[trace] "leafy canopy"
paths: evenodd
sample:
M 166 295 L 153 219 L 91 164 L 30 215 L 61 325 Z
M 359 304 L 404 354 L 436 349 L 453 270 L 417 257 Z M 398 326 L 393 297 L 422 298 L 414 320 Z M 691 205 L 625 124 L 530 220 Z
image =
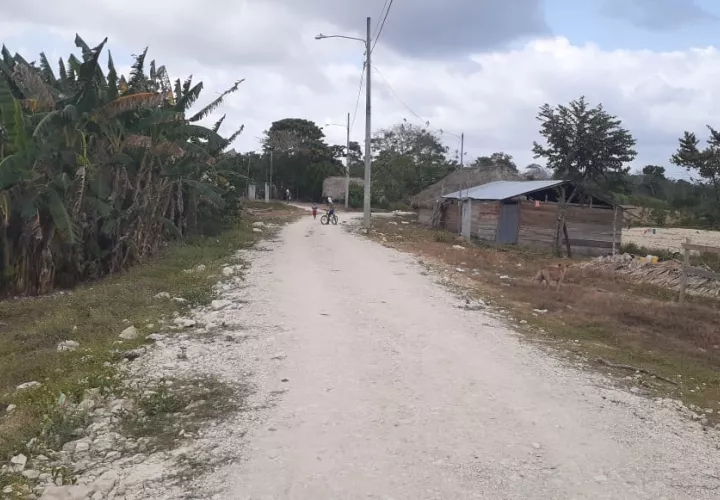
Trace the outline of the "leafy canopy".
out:
M 623 127 L 620 120 L 606 111 L 601 104 L 592 108 L 583 96 L 566 105 L 551 106 L 547 104 L 541 106 L 537 119 L 541 122 L 540 133 L 544 139 L 545 145 L 534 141 L 533 150 L 535 158 L 543 158 L 548 166 L 553 172 L 555 178 L 571 181 L 581 188 L 585 193 L 596 192 L 606 192 L 626 189 L 627 177 L 630 168 L 625 165 L 633 160 L 637 154 L 634 148 L 636 141 L 628 130 Z
M 387 203 L 403 201 L 430 185 L 444 177 L 457 167 L 457 162 L 448 158 L 448 149 L 441 141 L 437 134 L 431 132 L 424 128 L 403 122 L 387 129 L 379 130 L 372 139 L 373 161 L 373 194 L 378 201 Z

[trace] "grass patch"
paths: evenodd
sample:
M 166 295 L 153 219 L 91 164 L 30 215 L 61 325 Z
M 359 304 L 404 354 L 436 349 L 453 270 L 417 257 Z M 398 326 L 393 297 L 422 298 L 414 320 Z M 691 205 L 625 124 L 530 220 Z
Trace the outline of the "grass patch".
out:
M 601 358 L 616 364 L 625 364 L 640 368 L 677 382 L 677 386 L 644 376 L 638 381 L 657 393 L 682 399 L 687 403 L 715 410 L 708 418 L 717 420 L 720 405 L 720 303 L 708 299 L 692 300 L 682 308 L 676 303 L 677 293 L 651 285 L 631 285 L 616 277 L 594 273 L 582 275 L 578 268 L 571 267 L 560 293 L 540 288 L 531 281 L 539 269 L 559 261 L 546 253 L 516 247 L 494 247 L 466 242 L 461 243 L 464 249 L 453 248 L 443 233 L 416 224 L 394 225 L 377 219 L 375 237 L 386 238 L 390 246 L 420 255 L 423 261 L 448 269 L 463 268 L 469 272 L 458 274 L 456 281 L 464 292 L 491 301 L 504 308 L 536 338 L 539 331 L 545 331 L 543 338 L 592 360 Z M 623 379 L 633 373 L 618 371 Z M 535 309 L 548 311 L 536 314 Z M 642 256 L 644 249 L 636 252 Z
M 69 402 L 78 403 L 86 389 L 96 387 L 105 392 L 112 391 L 115 377 L 110 351 L 120 332 L 129 325 L 134 325 L 142 333 L 138 342 L 124 342 L 129 349 L 142 341 L 142 336 L 159 331 L 159 319 L 196 304 L 203 304 L 212 300 L 212 286 L 221 272 L 221 267 L 236 250 L 251 245 L 259 235 L 252 233 L 251 221 L 247 220 L 218 236 L 198 238 L 169 246 L 162 256 L 135 267 L 125 273 L 78 287 L 74 290 L 49 296 L 0 302 L 0 445 L 0 461 L 5 462 L 31 438 L 43 435 L 61 436 L 58 441 L 49 443 L 55 446 L 64 439 L 64 423 L 57 402 L 63 393 Z M 56 352 L 57 344 L 65 339 L 80 342 L 80 349 L 73 352 Z M 154 298 L 160 291 L 188 300 L 182 304 L 171 300 Z M 16 391 L 15 386 L 30 381 L 42 382 L 39 388 Z M 201 264 L 207 266 L 202 272 L 184 272 Z M 4 408 L 9 404 L 18 405 L 14 412 L 6 414 Z
M 199 377 L 188 379 L 162 380 L 156 385 L 135 396 L 137 404 L 136 410 L 124 415 L 122 421 L 123 433 L 134 438 L 151 438 L 151 448 L 155 450 L 173 448 L 177 442 L 196 432 L 204 422 L 221 419 L 242 407 L 249 391 L 246 387 L 236 388 L 224 383 L 213 377 Z
M 433 236 L 433 241 L 440 243 L 444 243 L 448 244 L 453 242 L 457 240 L 457 235 L 454 234 L 447 231 L 437 231 Z

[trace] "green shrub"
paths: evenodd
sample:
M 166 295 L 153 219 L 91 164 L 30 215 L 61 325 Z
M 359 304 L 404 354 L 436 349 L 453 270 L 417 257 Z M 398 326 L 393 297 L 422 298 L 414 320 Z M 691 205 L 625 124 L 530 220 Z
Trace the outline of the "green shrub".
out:
M 349 196 L 348 203 L 349 207 L 356 209 L 363 207 L 364 197 L 364 189 L 361 185 L 351 183 L 349 189 Z

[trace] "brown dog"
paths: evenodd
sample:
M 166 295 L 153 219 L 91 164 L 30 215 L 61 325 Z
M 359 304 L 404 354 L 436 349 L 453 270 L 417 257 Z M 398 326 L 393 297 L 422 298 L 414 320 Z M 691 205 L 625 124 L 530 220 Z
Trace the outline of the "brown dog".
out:
M 545 288 L 552 282 L 555 282 L 556 286 L 556 291 L 558 291 L 567 271 L 568 265 L 564 263 L 561 263 L 556 266 L 549 266 L 540 270 L 533 281 L 544 284 Z

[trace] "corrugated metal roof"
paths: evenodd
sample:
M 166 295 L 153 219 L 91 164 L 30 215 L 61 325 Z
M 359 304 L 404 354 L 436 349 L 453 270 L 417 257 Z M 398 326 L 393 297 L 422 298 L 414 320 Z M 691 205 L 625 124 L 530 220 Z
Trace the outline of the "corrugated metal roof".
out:
M 541 181 L 497 181 L 443 195 L 443 198 L 485 200 L 498 201 L 507 199 L 558 186 L 566 182 L 562 180 L 543 180 Z

